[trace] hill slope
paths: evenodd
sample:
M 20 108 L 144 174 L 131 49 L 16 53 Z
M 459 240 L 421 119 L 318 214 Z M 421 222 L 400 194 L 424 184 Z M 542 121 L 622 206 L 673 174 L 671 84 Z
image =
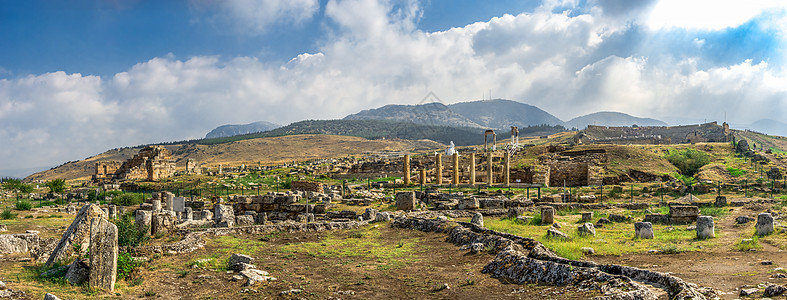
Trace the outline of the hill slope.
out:
M 223 125 L 216 128 L 210 131 L 205 137 L 206 139 L 213 138 L 226 137 L 238 135 L 251 133 L 268 131 L 282 126 L 280 125 L 264 121 L 259 121 L 253 123 L 238 125 Z
M 569 128 L 585 129 L 588 125 L 609 126 L 629 126 L 633 125 L 644 126 L 667 126 L 668 124 L 662 121 L 650 118 L 641 118 L 618 112 L 597 112 L 594 113 L 574 118 L 566 122 L 566 127 Z
M 782 122 L 770 119 L 761 119 L 748 126 L 743 126 L 752 130 L 772 135 L 787 136 L 787 123 Z
M 209 145 L 191 144 L 174 144 L 165 146 L 172 154 L 172 158 L 176 160 L 176 166 L 177 170 L 184 170 L 186 159 L 193 159 L 201 166 L 205 165 L 216 166 L 220 164 L 227 166 L 255 163 L 268 164 L 315 159 L 322 159 L 344 157 L 350 155 L 358 155 L 369 152 L 386 151 L 424 151 L 442 148 L 444 146 L 433 141 L 372 140 L 356 137 L 328 135 L 317 135 L 311 134 L 249 139 L 220 144 Z M 121 162 L 133 156 L 139 151 L 140 147 L 111 150 L 79 161 L 69 162 L 57 167 L 31 175 L 24 180 L 31 181 L 38 180 L 47 181 L 59 178 L 70 180 L 89 180 L 95 171 L 95 163 L 99 161 L 116 161 Z
M 387 105 L 376 109 L 364 110 L 360 112 L 346 116 L 343 120 L 385 120 L 407 122 L 424 125 L 441 126 L 466 127 L 484 127 L 457 113 L 456 113 L 443 104 L 439 103 L 428 103 L 417 105 Z
M 459 114 L 484 127 L 496 129 L 510 129 L 510 126 L 516 126 L 523 127 L 547 124 L 548 125 L 563 125 L 563 121 L 543 110 L 534 106 L 511 100 L 496 99 L 494 100 L 484 100 L 458 103 L 449 105 L 448 108 Z

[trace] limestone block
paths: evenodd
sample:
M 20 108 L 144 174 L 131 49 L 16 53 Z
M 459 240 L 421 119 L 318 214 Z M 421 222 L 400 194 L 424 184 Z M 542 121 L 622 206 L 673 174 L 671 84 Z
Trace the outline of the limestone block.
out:
M 475 225 L 480 227 L 484 227 L 483 216 L 481 213 L 475 213 L 472 218 L 471 223 Z
M 510 219 L 514 219 L 519 216 L 525 213 L 525 209 L 521 207 L 511 207 L 513 208 L 509 208 L 507 217 Z
M 235 225 L 238 226 L 250 226 L 254 225 L 255 221 L 254 220 L 254 216 L 250 215 L 238 215 L 240 216 L 236 216 Z
M 714 238 L 715 237 L 713 216 L 699 216 L 697 219 L 696 228 L 697 238 L 700 239 Z
M 214 206 L 214 220 L 216 224 L 223 224 L 222 227 L 233 227 L 235 219 L 233 210 L 231 206 L 218 204 Z
M 175 229 L 176 219 L 174 212 L 170 211 L 162 211 L 158 212 L 153 212 L 151 220 L 151 235 L 165 234 Z
M 250 256 L 242 254 L 234 253 L 236 254 L 232 254 L 228 262 L 228 269 L 233 270 L 240 271 L 243 265 L 243 264 L 247 264 L 251 265 L 253 264 L 255 259 Z
M 396 204 L 398 210 L 414 210 L 416 203 L 415 192 L 398 192 L 396 196 Z
M 72 256 L 80 256 L 88 252 L 90 244 L 90 228 L 91 224 L 94 219 L 107 217 L 103 212 L 98 205 L 92 204 L 86 204 L 78 212 L 74 220 L 69 227 L 64 233 L 61 239 L 46 262 L 46 266 L 51 266 L 56 262 L 68 262 Z M 75 245 L 80 251 L 80 253 L 74 253 Z
M 648 222 L 637 222 L 634 224 L 635 230 L 635 238 L 649 239 L 653 239 L 654 237 L 653 227 L 652 223 Z
M 756 233 L 761 236 L 771 234 L 774 230 L 774 220 L 770 213 L 760 213 L 757 218 L 756 229 Z
M 375 217 L 375 221 L 380 222 L 386 222 L 392 219 L 390 212 L 377 212 Z
M 254 216 L 255 222 L 257 224 L 262 224 L 264 225 L 267 221 L 267 217 L 266 213 L 260 213 Z
M 582 212 L 581 214 L 581 218 L 582 222 L 589 222 L 592 220 L 593 216 L 593 212 Z
M 184 209 L 183 220 L 188 221 L 193 220 L 193 211 L 191 207 L 185 207 Z
M 150 235 L 151 231 L 151 227 L 152 213 L 151 211 L 141 210 L 137 210 L 135 214 L 135 222 L 137 226 L 138 231 L 143 232 L 147 235 Z
M 84 262 L 77 258 L 69 267 L 68 271 L 66 273 L 65 278 L 70 284 L 75 285 L 80 285 L 88 280 L 90 271 L 89 266 Z
M 116 205 L 109 205 L 108 208 L 108 215 L 110 219 L 113 219 L 117 217 L 117 209 Z
M 39 238 L 37 234 L 33 233 L 26 233 L 22 234 L 4 234 L 0 235 L 0 254 L 25 253 L 30 252 L 33 248 L 37 246 L 39 242 Z
M 458 204 L 458 208 L 461 209 L 467 210 L 474 209 L 478 209 L 480 206 L 478 199 L 474 197 L 467 197 L 469 198 L 464 198 L 459 200 Z
M 371 208 L 366 208 L 364 213 L 362 215 L 363 219 L 368 221 L 373 222 L 376 220 L 376 216 L 378 212 L 378 210 Z
M 61 298 L 60 298 L 55 295 L 50 293 L 46 293 L 44 296 L 44 300 L 61 300 Z
M 154 211 L 158 211 L 162 209 L 162 207 L 161 200 L 157 199 L 152 199 L 151 202 L 153 207 L 152 210 Z
M 554 221 L 554 208 L 550 206 L 542 206 L 541 209 L 541 224 L 552 224 Z
M 90 262 L 89 283 L 90 287 L 103 289 L 107 291 L 113 291 L 116 280 L 118 249 L 118 230 L 116 226 L 104 218 L 96 218 L 92 220 L 90 235 Z
M 172 206 L 173 205 L 171 210 L 178 212 L 185 212 L 185 197 L 174 197 L 172 202 Z
M 554 228 L 550 227 L 547 232 L 547 234 L 546 234 L 548 238 L 558 238 L 566 239 L 570 238 L 564 233 Z
M 715 200 L 714 205 L 717 207 L 722 207 L 727 206 L 727 198 L 724 196 L 717 196 Z
M 595 228 L 593 224 L 592 223 L 586 222 L 578 227 L 578 234 L 581 236 L 595 236 L 596 234 Z
M 174 200 L 174 194 L 170 192 L 162 192 L 162 200 L 164 207 L 165 205 L 164 209 L 171 210 L 173 210 L 174 206 L 173 202 Z

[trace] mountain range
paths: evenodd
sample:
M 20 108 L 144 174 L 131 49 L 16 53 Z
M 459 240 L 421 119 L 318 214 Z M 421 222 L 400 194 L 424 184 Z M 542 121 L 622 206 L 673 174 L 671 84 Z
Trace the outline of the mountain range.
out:
M 277 128 L 281 127 L 281 125 L 272 123 L 265 121 L 252 122 L 254 123 L 235 125 L 223 125 L 218 127 L 207 133 L 205 137 L 206 139 L 224 137 L 247 134 L 251 133 L 268 131 Z

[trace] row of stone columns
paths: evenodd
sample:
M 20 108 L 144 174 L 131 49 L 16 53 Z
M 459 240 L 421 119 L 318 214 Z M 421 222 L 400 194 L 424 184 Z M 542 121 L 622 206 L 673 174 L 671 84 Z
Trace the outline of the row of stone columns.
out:
M 436 185 L 442 185 L 443 183 L 442 172 L 443 174 L 442 153 L 437 153 L 435 157 Z M 452 183 L 456 185 L 460 183 L 459 168 L 459 156 L 457 152 L 452 155 Z M 504 157 L 503 174 L 504 172 L 504 181 L 501 183 L 507 185 L 510 183 L 510 153 L 506 151 Z M 494 184 L 493 169 L 493 156 L 491 152 L 487 155 L 487 184 L 490 185 Z M 469 184 L 474 185 L 476 184 L 476 168 L 475 153 L 470 153 L 470 165 Z M 410 185 L 410 155 L 404 155 L 403 172 L 405 185 Z M 419 182 L 421 185 L 426 184 L 426 170 L 421 168 Z

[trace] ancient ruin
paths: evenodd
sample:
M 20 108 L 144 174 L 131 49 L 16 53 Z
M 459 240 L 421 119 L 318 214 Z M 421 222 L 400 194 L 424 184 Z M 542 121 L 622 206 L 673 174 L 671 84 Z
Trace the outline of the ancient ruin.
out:
M 165 148 L 161 146 L 147 146 L 139 151 L 135 156 L 119 165 L 115 162 L 97 162 L 95 174 L 93 176 L 93 180 L 99 182 L 114 180 L 122 181 L 139 180 L 156 181 L 173 176 L 175 172 L 175 162 L 171 157 L 170 152 Z M 192 172 L 194 172 L 195 167 L 192 167 Z

